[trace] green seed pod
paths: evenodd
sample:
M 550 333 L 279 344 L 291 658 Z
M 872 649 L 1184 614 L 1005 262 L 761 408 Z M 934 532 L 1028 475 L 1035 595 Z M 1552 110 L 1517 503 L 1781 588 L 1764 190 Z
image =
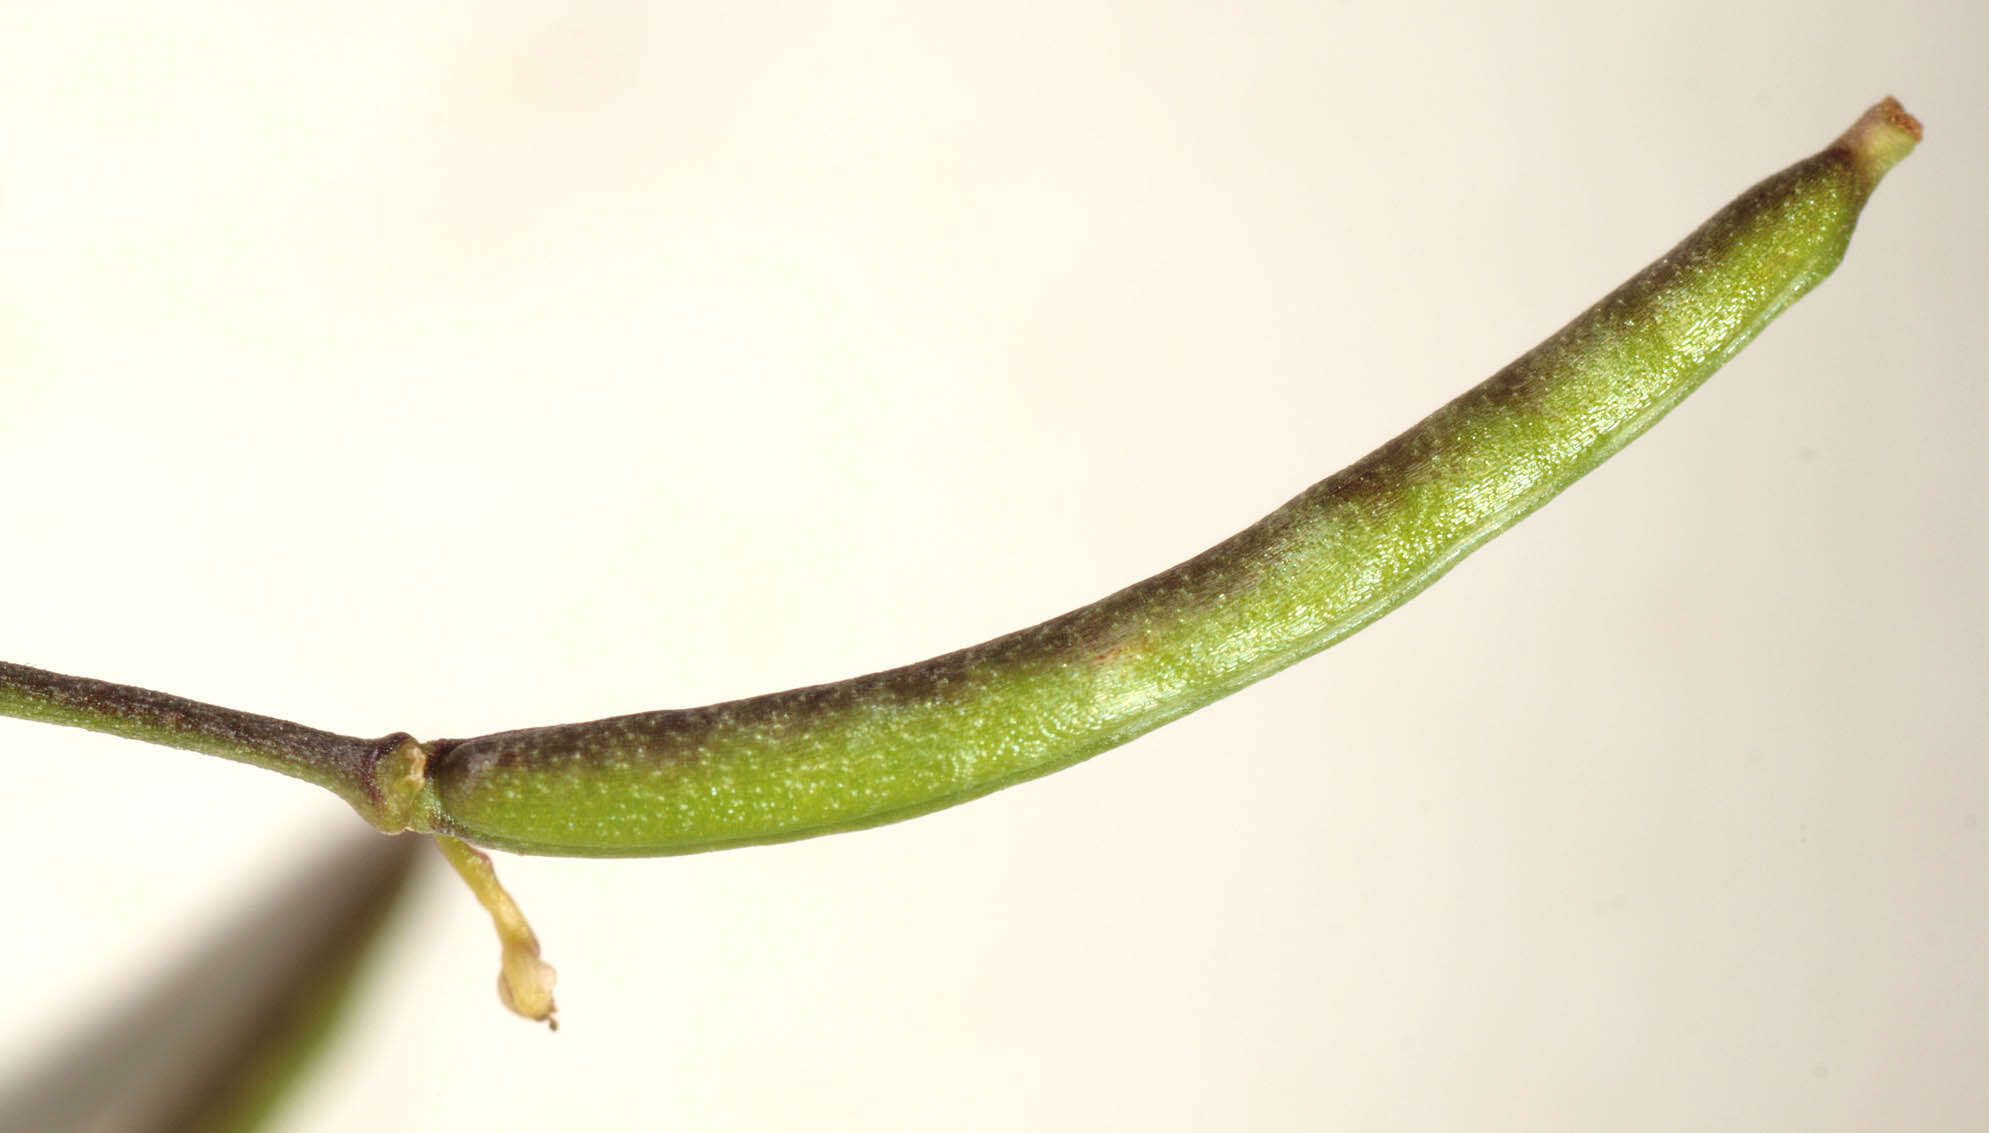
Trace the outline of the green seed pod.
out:
M 500 849 L 566 855 L 660 855 L 778 841 L 876 825 L 936 810 L 1075 763 L 1157 727 L 1337 642 L 1421 591 L 1468 553 L 1525 516 L 1645 430 L 1838 264 L 1864 202 L 1881 177 L 1918 142 L 1919 124 L 1888 98 L 1824 151 L 1752 187 L 1668 253 L 1504 369 L 1372 453 L 1213 549 L 1092 605 L 1007 636 L 900 669 L 716 705 L 432 743 L 418 826 Z

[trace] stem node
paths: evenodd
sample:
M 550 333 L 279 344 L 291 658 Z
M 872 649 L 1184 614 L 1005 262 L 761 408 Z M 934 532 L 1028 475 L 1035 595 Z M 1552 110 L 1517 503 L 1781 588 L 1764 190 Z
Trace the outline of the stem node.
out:
M 429 753 L 427 747 L 405 733 L 398 733 L 379 741 L 383 750 L 371 769 L 371 794 L 374 805 L 371 812 L 361 811 L 368 822 L 389 834 L 426 829 L 428 782 L 426 773 Z

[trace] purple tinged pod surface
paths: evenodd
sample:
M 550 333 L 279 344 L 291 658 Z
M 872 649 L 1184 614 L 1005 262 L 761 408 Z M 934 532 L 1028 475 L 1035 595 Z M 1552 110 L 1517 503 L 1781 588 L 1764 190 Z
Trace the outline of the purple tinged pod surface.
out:
M 1821 152 L 1753 186 L 1671 250 L 1533 349 L 1387 443 L 1214 548 L 1093 604 L 1024 630 L 902 668 L 720 704 L 424 744 L 427 776 L 411 806 L 412 826 L 515 852 L 585 856 L 664 855 L 786 840 L 881 824 L 938 809 L 1071 765 L 1175 719 L 1337 642 L 1417 594 L 1470 552 L 1522 518 L 1643 432 L 1839 263 L 1863 205 L 1880 178 L 1918 143 L 1920 125 L 1888 98 Z

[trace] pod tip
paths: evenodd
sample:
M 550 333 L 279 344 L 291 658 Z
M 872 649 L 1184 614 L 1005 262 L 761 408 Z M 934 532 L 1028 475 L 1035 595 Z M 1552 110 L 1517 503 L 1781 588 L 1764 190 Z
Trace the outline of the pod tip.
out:
M 1868 188 L 1874 185 L 1896 164 L 1910 154 L 1923 136 L 1923 126 L 1895 98 L 1888 96 L 1865 112 L 1854 124 L 1841 135 L 1832 148 L 1840 150 L 1850 157 Z

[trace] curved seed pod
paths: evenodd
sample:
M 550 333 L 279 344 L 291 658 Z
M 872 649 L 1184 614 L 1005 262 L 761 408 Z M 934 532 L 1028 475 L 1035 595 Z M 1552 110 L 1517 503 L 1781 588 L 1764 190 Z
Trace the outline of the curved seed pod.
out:
M 1331 645 L 1402 603 L 1649 427 L 1838 264 L 1868 193 L 1919 139 L 1919 124 L 1888 98 L 1824 151 L 1754 186 L 1669 252 L 1533 350 L 1372 453 L 1208 552 L 1093 604 L 1023 631 L 904 668 L 712 706 L 515 731 L 430 745 L 423 825 L 476 843 L 524 852 L 577 855 L 666 855 L 804 837 L 905 819 L 1059 769 L 1135 737 Z

